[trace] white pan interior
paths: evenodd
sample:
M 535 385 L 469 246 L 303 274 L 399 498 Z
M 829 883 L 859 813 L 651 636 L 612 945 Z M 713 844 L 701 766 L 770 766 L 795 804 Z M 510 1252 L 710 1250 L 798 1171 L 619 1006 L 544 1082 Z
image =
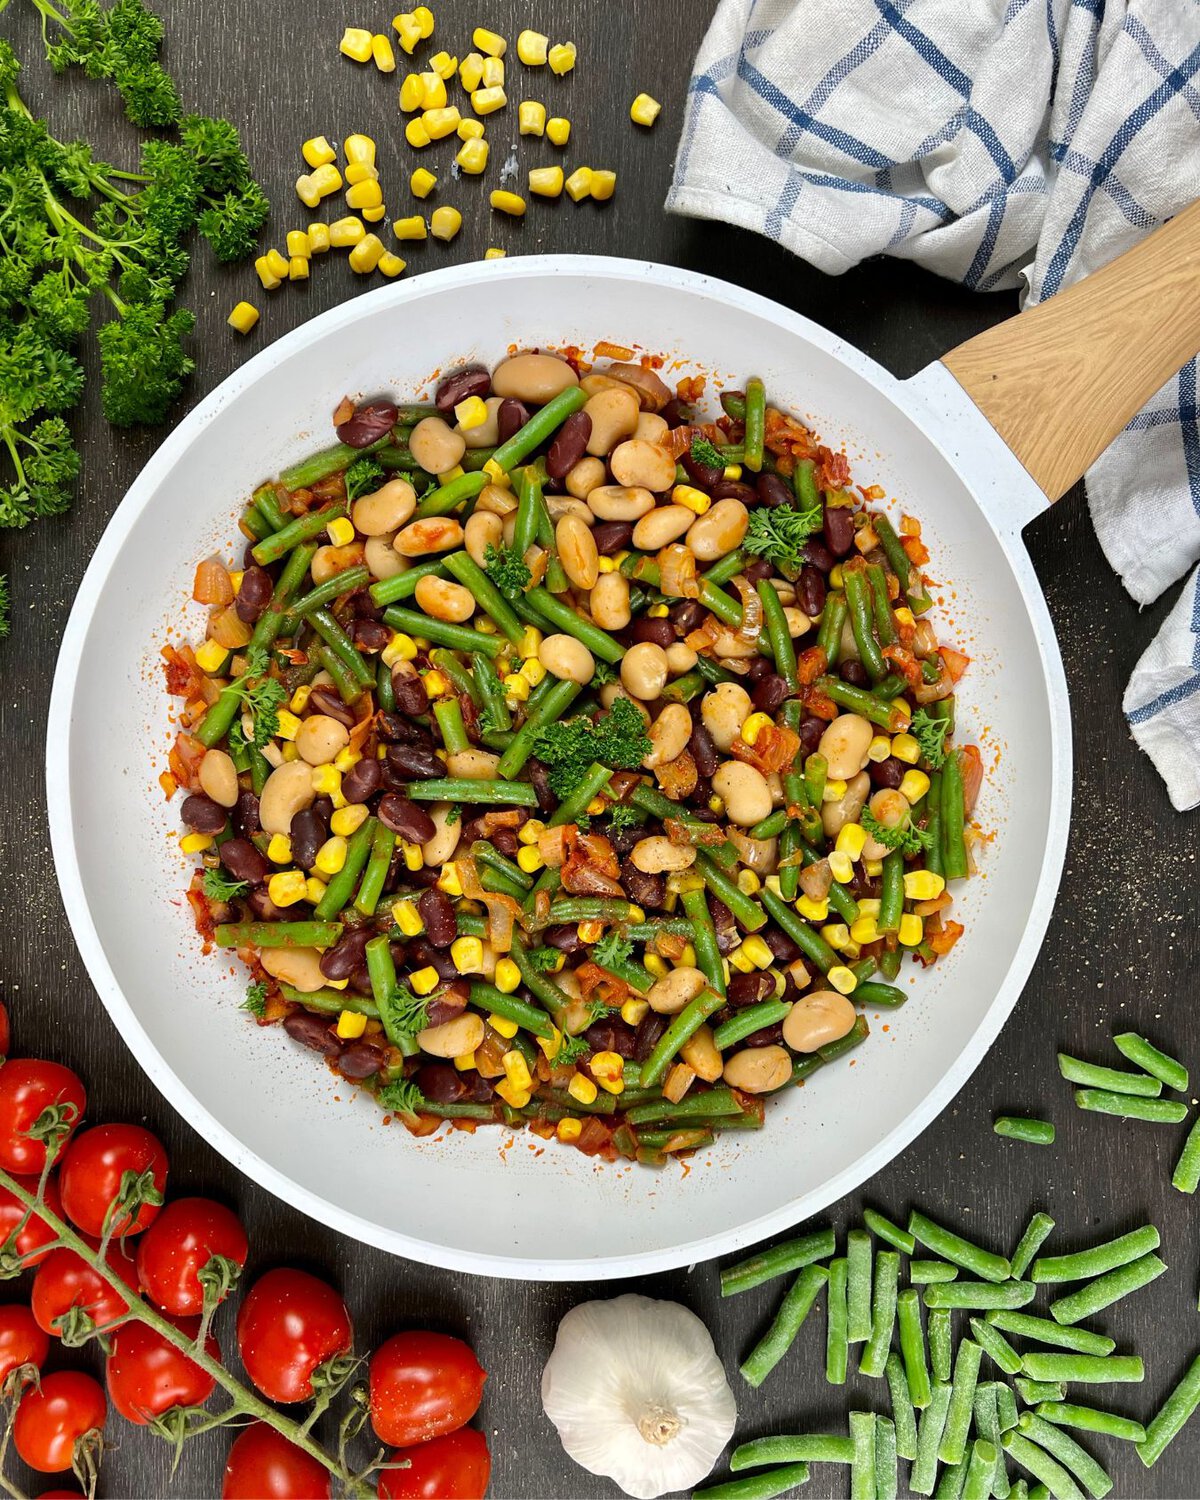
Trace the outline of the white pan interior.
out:
M 263 351 L 184 421 L 139 477 L 110 524 L 80 590 L 62 649 L 50 714 L 48 779 L 54 851 L 68 915 L 97 990 L 139 1061 L 183 1116 L 249 1176 L 343 1232 L 417 1259 L 489 1274 L 561 1278 L 611 1276 L 682 1264 L 755 1241 L 820 1209 L 881 1167 L 941 1109 L 977 1064 L 1014 1003 L 1041 941 L 1062 864 L 1068 796 L 1065 684 L 1046 612 L 1010 517 L 992 522 L 965 481 L 922 428 L 943 431 L 946 448 L 989 451 L 983 423 L 965 408 L 954 430 L 918 396 L 805 320 L 747 293 L 682 272 L 612 259 L 521 259 L 442 271 L 356 299 Z M 844 444 L 859 484 L 875 483 L 922 520 L 945 605 L 933 614 L 944 639 L 957 640 L 974 658 L 959 699 L 961 728 L 981 741 L 989 774 L 976 816 L 993 833 L 984 873 L 955 903 L 967 937 L 930 975 L 903 971 L 913 997 L 900 1012 L 867 1014 L 874 1034 L 855 1054 L 772 1104 L 764 1132 L 732 1135 L 681 1171 L 597 1165 L 568 1148 L 491 1129 L 417 1141 L 275 1028 L 257 1029 L 238 1008 L 247 979 L 235 959 L 200 955 L 184 895 L 188 862 L 177 852 L 178 818 L 156 785 L 173 735 L 158 654 L 164 640 L 198 630 L 204 611 L 188 602 L 195 563 L 213 550 L 232 556 L 235 518 L 254 484 L 331 439 L 330 414 L 343 393 L 415 396 L 431 372 L 469 358 L 492 363 L 514 345 L 592 345 L 603 339 L 669 355 L 668 380 L 698 369 L 730 387 L 759 372 L 773 401 L 805 417 L 833 448 Z

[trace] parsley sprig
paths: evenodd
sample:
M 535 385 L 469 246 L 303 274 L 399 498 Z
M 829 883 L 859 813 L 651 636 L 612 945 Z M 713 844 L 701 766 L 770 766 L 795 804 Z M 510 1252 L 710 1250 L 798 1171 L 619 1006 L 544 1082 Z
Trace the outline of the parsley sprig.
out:
M 751 510 L 748 528 L 742 544 L 744 550 L 769 561 L 788 577 L 797 577 L 805 561 L 803 548 L 808 538 L 821 529 L 823 522 L 823 508 L 819 505 L 800 511 L 790 504 L 773 507 L 759 506 Z
M 951 722 L 947 719 L 935 719 L 922 707 L 918 707 L 909 726 L 909 732 L 918 742 L 922 755 L 932 769 L 937 770 L 943 766 L 947 755 L 946 742 Z
M 233 879 L 220 868 L 215 867 L 205 870 L 202 882 L 204 896 L 211 901 L 227 903 L 243 895 L 249 888 L 248 882 Z
M 255 981 L 248 986 L 245 997 L 240 1007 L 248 1012 L 257 1019 L 264 1019 L 267 997 L 267 985 L 262 981 Z
M 933 841 L 932 834 L 909 823 L 894 827 L 884 826 L 867 807 L 861 814 L 861 826 L 868 835 L 890 850 L 898 850 L 907 855 L 916 855 L 931 848 Z

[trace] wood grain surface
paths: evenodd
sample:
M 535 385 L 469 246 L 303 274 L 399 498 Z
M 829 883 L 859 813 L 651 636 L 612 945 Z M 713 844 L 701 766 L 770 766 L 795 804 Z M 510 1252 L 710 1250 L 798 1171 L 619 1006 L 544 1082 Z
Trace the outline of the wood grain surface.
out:
M 1105 1059 L 1110 1032 L 1134 1026 L 1200 1064 L 1200 1029 L 1195 1018 L 1197 820 L 1172 814 L 1161 781 L 1130 740 L 1119 706 L 1124 683 L 1171 601 L 1140 615 L 1104 563 L 1078 491 L 1026 532 L 1066 659 L 1076 734 L 1076 812 L 1062 889 L 1042 958 L 1005 1032 L 950 1109 L 888 1169 L 828 1216 L 841 1230 L 868 1202 L 899 1218 L 914 1204 L 990 1244 L 1009 1246 L 1035 1207 L 1054 1215 L 1064 1250 L 1152 1220 L 1161 1228 L 1169 1274 L 1100 1323 L 1147 1360 L 1146 1384 L 1095 1393 L 1098 1402 L 1141 1417 L 1152 1412 L 1200 1343 L 1197 1309 L 1197 1205 L 1168 1186 L 1180 1131 L 1078 1114 L 1054 1067 L 1056 1047 Z M 102 421 L 94 386 L 76 425 L 84 460 L 80 492 L 71 515 L 0 539 L 15 601 L 12 637 L 0 647 L 1 974 L 18 1050 L 64 1059 L 87 1078 L 95 1118 L 143 1121 L 169 1145 L 174 1190 L 215 1194 L 238 1207 L 252 1239 L 251 1275 L 284 1261 L 308 1267 L 343 1287 L 364 1351 L 398 1328 L 424 1323 L 469 1337 L 490 1373 L 482 1417 L 494 1453 L 493 1495 L 509 1500 L 616 1496 L 617 1490 L 567 1461 L 541 1410 L 537 1382 L 560 1316 L 578 1300 L 622 1289 L 612 1285 L 547 1286 L 475 1279 L 393 1259 L 336 1236 L 241 1177 L 174 1113 L 144 1077 L 92 991 L 72 942 L 54 879 L 44 818 L 43 727 L 58 638 L 81 573 L 107 519 L 162 434 L 115 432 Z M 642 256 L 726 277 L 820 320 L 903 377 L 1014 310 L 1011 294 L 980 298 L 898 262 L 878 262 L 830 280 L 749 233 L 662 214 L 690 64 L 712 7 L 694 0 L 681 3 L 489 0 L 487 7 L 435 0 L 439 42 L 462 55 L 470 26 L 483 22 L 513 37 L 527 23 L 579 44 L 579 67 L 567 81 L 538 77 L 537 93 L 575 122 L 569 160 L 616 168 L 620 183 L 609 205 L 534 204 L 521 224 L 490 215 L 485 178 L 442 194 L 464 208 L 464 229 L 453 245 L 416 246 L 409 270 L 478 257 L 490 243 L 521 251 L 580 251 Z M 306 219 L 292 193 L 305 137 L 365 131 L 376 137 L 390 208 L 399 210 L 411 160 L 390 81 L 339 58 L 336 44 L 346 23 L 384 28 L 392 12 L 378 1 L 158 0 L 168 25 L 167 59 L 190 105 L 236 122 L 276 206 L 270 240 Z M 778 1304 L 779 1285 L 721 1303 L 715 1264 L 638 1280 L 638 1290 L 685 1301 L 707 1320 L 738 1394 L 742 1435 L 843 1428 L 851 1404 L 886 1409 L 882 1385 L 859 1379 L 837 1392 L 823 1381 L 823 1317 L 815 1317 L 762 1391 L 751 1395 L 735 1368 Z M 251 351 L 367 285 L 334 254 L 309 281 L 266 298 L 248 269 L 217 270 L 200 247 L 184 298 L 199 316 L 189 402 L 209 391 Z M 48 73 L 28 0 L 13 0 L 0 25 L 25 60 L 24 95 L 64 135 L 83 134 L 101 156 L 130 166 L 136 145 L 109 86 Z M 166 1445 L 114 1418 L 100 1489 L 104 1497 L 217 1496 L 228 1438 L 217 1433 L 188 1444 L 173 1481 Z M 1129 1447 L 1096 1442 L 1123 1497 L 1200 1495 L 1200 1422 L 1148 1474 Z M 1057 1122 L 1059 1143 L 1045 1152 L 995 1138 L 990 1123 L 998 1111 L 1033 1111 Z M 224 326 L 229 307 L 244 295 L 265 308 L 258 330 L 243 342 Z M 630 125 L 628 103 L 643 88 L 665 103 L 653 133 Z M 846 1470 L 817 1466 L 805 1494 L 846 1494 Z M 520 143 L 524 166 L 551 158 L 550 147 Z M 229 1311 L 216 1325 L 228 1359 L 235 1359 Z M 50 1486 L 12 1467 L 29 1494 Z M 172 995 L 182 1015 L 204 995 Z M 138 942 L 139 912 L 129 911 L 127 941 Z M 493 151 L 504 151 L 505 127 L 492 123 Z M 64 1362 L 92 1366 L 95 1354 L 63 1355 Z

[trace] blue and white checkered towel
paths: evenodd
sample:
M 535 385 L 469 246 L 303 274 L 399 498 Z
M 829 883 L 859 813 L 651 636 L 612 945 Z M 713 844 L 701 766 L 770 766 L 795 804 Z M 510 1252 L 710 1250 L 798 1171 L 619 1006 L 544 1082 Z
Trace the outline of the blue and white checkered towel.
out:
M 668 209 L 736 223 L 763 233 L 833 275 L 880 252 L 910 259 L 979 291 L 1022 286 L 1032 303 L 1087 275 L 1200 194 L 1200 2 L 1184 0 L 722 0 L 697 59 Z M 1106 554 L 1135 600 L 1148 604 L 1200 560 L 1200 413 L 1195 360 L 1155 397 L 1087 474 L 1093 521 Z M 1194 570 L 1174 610 L 1134 671 L 1123 703 L 1133 733 L 1161 771 L 1177 809 L 1200 805 L 1200 587 Z

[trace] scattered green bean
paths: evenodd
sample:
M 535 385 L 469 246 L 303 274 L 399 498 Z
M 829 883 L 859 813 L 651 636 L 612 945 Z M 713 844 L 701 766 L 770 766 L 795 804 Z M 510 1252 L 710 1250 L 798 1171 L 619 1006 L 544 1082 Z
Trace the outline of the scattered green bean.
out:
M 1069 1082 L 1113 1092 L 1157 1098 L 1162 1092 L 1162 1081 L 1145 1074 L 1135 1074 L 1088 1063 L 1061 1052 L 1057 1056 L 1061 1076 Z
M 866 1208 L 863 1213 L 864 1223 L 876 1236 L 910 1257 L 915 1249 L 915 1242 L 913 1236 L 874 1209 Z M 854 993 L 855 1002 L 860 1003 L 862 986 L 861 984 Z
M 1115 1347 L 1115 1341 L 1106 1335 L 1075 1327 L 1063 1327 L 1049 1319 L 1017 1311 L 996 1310 L 987 1314 L 986 1321 L 1002 1331 L 1037 1342 L 1079 1353 L 1102 1356 L 1111 1353 Z
M 1127 1418 L 1094 1408 L 1059 1402 L 1043 1402 L 1037 1406 L 1037 1415 L 1043 1420 L 1059 1426 L 1066 1426 L 1093 1432 L 1136 1443 L 1145 1442 L 1147 1434 L 1142 1424 Z
M 792 1345 L 807 1315 L 828 1278 L 828 1273 L 823 1266 L 812 1264 L 801 1269 L 788 1291 L 770 1328 L 740 1367 L 741 1374 L 751 1386 L 758 1387 Z
M 916 1457 L 910 1475 L 909 1488 L 919 1495 L 930 1496 L 934 1493 L 937 1470 L 939 1446 L 941 1442 L 951 1398 L 951 1386 L 945 1383 L 939 1383 L 934 1386 L 929 1404 L 921 1414 L 918 1430 Z
M 926 1307 L 933 1308 L 981 1310 L 1020 1308 L 1028 1304 L 1036 1294 L 1036 1287 L 1029 1283 L 1011 1281 L 1001 1284 L 973 1281 L 952 1282 L 928 1285 L 923 1294 Z
M 837 1257 L 830 1262 L 828 1269 L 826 1344 L 826 1379 L 829 1384 L 841 1385 L 845 1383 L 848 1369 L 847 1306 L 847 1262 L 845 1257 Z
M 419 612 L 393 605 L 385 610 L 384 621 L 395 630 L 417 637 L 422 637 L 440 645 L 472 654 L 499 655 L 504 648 L 504 641 L 498 636 L 489 636 L 467 626 L 436 620 Z
M 897 1297 L 900 1257 L 895 1251 L 881 1251 L 875 1258 L 872 1298 L 871 1333 L 860 1358 L 859 1372 L 875 1379 L 883 1375 L 896 1321 Z
M 920 1307 L 919 1294 L 910 1287 L 898 1293 L 897 1304 L 900 1348 L 905 1374 L 909 1399 L 913 1407 L 920 1410 L 929 1404 L 931 1390 Z
M 1113 1036 L 1114 1044 L 1125 1057 L 1150 1075 L 1159 1079 L 1168 1087 L 1179 1092 L 1186 1092 L 1189 1085 L 1189 1071 L 1182 1063 L 1159 1050 L 1137 1033 L 1128 1032 Z
M 767 1281 L 826 1259 L 835 1252 L 836 1242 L 833 1230 L 826 1228 L 793 1240 L 786 1241 L 722 1271 L 720 1277 L 722 1297 L 732 1296 L 751 1289 Z
M 960 1268 L 938 1260 L 916 1258 L 911 1261 L 909 1267 L 909 1280 L 914 1287 L 953 1281 L 958 1278 Z
M 850 1344 L 864 1342 L 870 1338 L 872 1330 L 872 1252 L 870 1236 L 865 1230 L 850 1230 L 847 1239 L 848 1337 Z
M 950 1382 L 952 1363 L 952 1315 L 950 1309 L 930 1309 L 927 1315 L 927 1333 L 930 1356 L 931 1373 L 935 1384 Z
M 952 1262 L 986 1281 L 1000 1283 L 1010 1276 L 1010 1263 L 1006 1258 L 987 1251 L 929 1219 L 918 1211 L 912 1211 L 907 1228 L 916 1241 L 944 1259 Z
M 974 1405 L 974 1398 L 982 1357 L 982 1347 L 972 1340 L 963 1338 L 959 1343 L 954 1369 L 951 1398 L 938 1451 L 939 1460 L 949 1464 L 957 1464 L 963 1461 Z
M 849 1464 L 854 1459 L 854 1444 L 851 1438 L 832 1435 L 813 1434 L 766 1437 L 741 1444 L 732 1453 L 729 1463 L 731 1471 L 736 1472 L 772 1464 L 799 1462 L 815 1462 Z
M 1152 1467 L 1172 1440 L 1181 1430 L 1200 1405 L 1200 1356 L 1197 1356 L 1167 1399 L 1148 1425 L 1145 1442 L 1138 1447 L 1138 1456 L 1147 1468 Z
M 1160 1244 L 1160 1234 L 1152 1224 L 1079 1252 L 1053 1257 L 1040 1257 L 1033 1262 L 1030 1274 L 1033 1283 L 1053 1283 L 1091 1278 L 1127 1264 L 1157 1249 Z
M 806 1483 L 810 1472 L 807 1464 L 802 1462 L 773 1469 L 765 1470 L 760 1473 L 693 1492 L 692 1500 L 770 1500 Z
M 1032 1217 L 1015 1250 L 1011 1260 L 1011 1272 L 1013 1277 L 1017 1279 L 1023 1278 L 1038 1251 L 1055 1227 L 1055 1221 L 1043 1212 L 1037 1212 Z
M 1137 1356 L 1118 1355 L 1096 1356 L 1074 1353 L 1060 1354 L 1031 1351 L 1022 1356 L 1026 1371 L 1031 1380 L 1043 1382 L 1114 1383 L 1138 1383 L 1144 1379 L 1143 1361 Z
M 1006 1374 L 1012 1376 L 1021 1373 L 1023 1369 L 1022 1359 L 996 1327 L 982 1319 L 973 1317 L 969 1321 L 975 1338 L 997 1367 Z
M 1053 1144 L 1055 1137 L 1055 1128 L 1052 1123 L 1035 1118 L 1014 1116 L 999 1116 L 994 1120 L 993 1129 L 996 1135 L 1027 1143 L 1046 1146 Z

